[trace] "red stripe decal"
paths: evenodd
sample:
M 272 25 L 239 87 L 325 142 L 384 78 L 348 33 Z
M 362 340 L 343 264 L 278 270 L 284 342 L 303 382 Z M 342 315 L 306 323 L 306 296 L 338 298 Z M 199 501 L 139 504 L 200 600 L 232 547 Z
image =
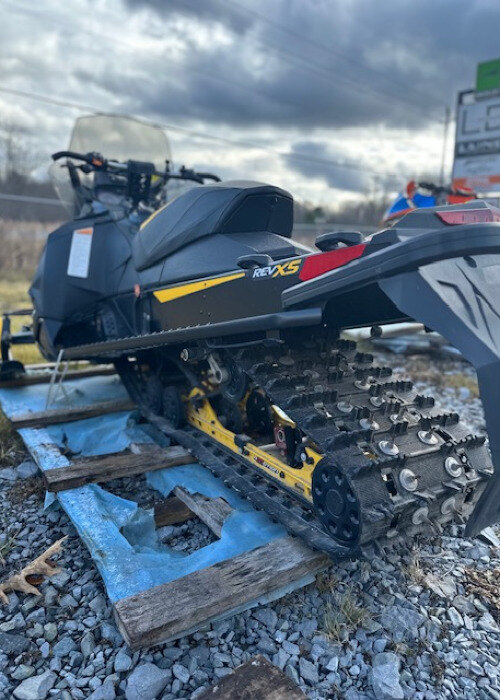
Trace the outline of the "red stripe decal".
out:
M 324 253 L 316 254 L 310 256 L 305 259 L 304 263 L 299 275 L 300 281 L 307 281 L 339 267 L 361 256 L 366 248 L 366 244 L 353 245 L 355 246 L 346 247 Z

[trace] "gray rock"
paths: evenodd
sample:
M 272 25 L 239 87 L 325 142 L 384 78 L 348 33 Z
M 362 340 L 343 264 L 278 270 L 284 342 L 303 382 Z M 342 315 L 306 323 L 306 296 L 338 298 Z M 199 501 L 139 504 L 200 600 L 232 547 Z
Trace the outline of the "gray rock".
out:
M 425 623 L 426 619 L 423 615 L 411 609 L 398 605 L 393 605 L 385 610 L 380 619 L 382 625 L 386 629 L 393 633 L 393 634 L 398 641 L 406 637 L 411 637 L 415 638 L 418 634 L 418 628 Z
M 373 660 L 373 665 L 371 673 L 371 681 L 374 694 L 377 700 L 403 700 L 404 696 L 403 690 L 400 684 L 399 667 L 399 661 L 396 655 L 390 652 L 385 652 L 376 655 Z
M 265 607 L 256 609 L 253 613 L 253 617 L 256 619 L 272 631 L 276 630 L 278 619 L 276 612 L 270 608 Z
M 318 683 L 319 678 L 318 671 L 315 665 L 303 657 L 299 658 L 299 672 L 301 677 L 307 682 L 312 685 Z
M 71 652 L 76 650 L 76 644 L 71 637 L 67 636 L 68 637 L 64 637 L 54 645 L 53 650 L 54 656 L 64 657 L 69 655 Z
M 89 632 L 85 633 L 81 640 L 80 646 L 82 654 L 86 657 L 90 656 L 95 649 L 96 644 L 95 643 L 95 639 L 93 633 L 89 631 Z
M 174 663 L 172 667 L 172 671 L 174 676 L 184 684 L 188 682 L 190 678 L 190 674 L 188 669 L 180 663 Z
M 64 608 L 64 607 L 75 608 L 79 605 L 73 596 L 69 594 L 66 594 L 61 597 L 60 602 L 60 606 Z
M 16 656 L 27 650 L 32 644 L 30 640 L 24 635 L 0 632 L 0 649 L 3 653 Z
M 20 465 L 16 467 L 16 471 L 18 478 L 25 479 L 30 478 L 38 474 L 38 468 L 36 464 L 33 460 L 28 459 L 28 460 L 23 461 Z
M 155 700 L 160 694 L 164 688 L 170 677 L 170 672 L 160 669 L 155 665 L 151 663 L 145 663 L 136 667 L 133 672 L 129 676 L 125 692 L 126 700 Z
M 35 673 L 35 669 L 32 665 L 21 664 L 17 666 L 11 674 L 11 677 L 16 680 L 21 681 L 26 679 L 30 677 Z
M 383 638 L 378 638 L 380 639 L 376 639 L 373 643 L 373 651 L 376 653 L 380 653 L 384 652 L 385 649 L 387 644 L 387 639 Z
M 300 650 L 299 646 L 287 640 L 286 640 L 282 643 L 282 647 L 285 652 L 292 656 L 297 655 L 295 656 L 299 655 L 300 651 Z
M 33 676 L 22 681 L 22 682 L 13 692 L 13 696 L 18 700 L 45 700 L 47 697 L 49 692 L 55 685 L 57 678 L 56 674 L 50 671 L 49 671 L 37 676 Z
M 57 629 L 57 625 L 53 623 L 48 623 L 44 625 L 44 637 L 48 642 L 52 642 L 56 637 L 58 632 Z
M 447 611 L 447 613 L 451 623 L 454 627 L 461 628 L 463 627 L 464 623 L 462 616 L 454 607 L 450 607 Z
M 116 698 L 116 694 L 114 686 L 112 682 L 108 678 L 104 683 L 93 691 L 90 696 L 88 696 L 87 700 L 113 700 Z
M 339 665 L 339 660 L 338 656 L 332 656 L 328 661 L 325 666 L 326 670 L 330 672 L 337 672 Z
M 287 664 L 285 668 L 285 673 L 295 684 L 299 685 L 300 683 L 300 678 L 298 672 L 291 664 Z
M 18 477 L 17 472 L 12 468 L 8 467 L 6 468 L 0 469 L 0 481 L 6 481 L 11 482 L 15 481 Z
M 115 658 L 114 664 L 114 668 L 115 672 L 119 673 L 124 672 L 130 670 L 133 664 L 131 657 L 122 649 L 120 649 L 117 654 Z

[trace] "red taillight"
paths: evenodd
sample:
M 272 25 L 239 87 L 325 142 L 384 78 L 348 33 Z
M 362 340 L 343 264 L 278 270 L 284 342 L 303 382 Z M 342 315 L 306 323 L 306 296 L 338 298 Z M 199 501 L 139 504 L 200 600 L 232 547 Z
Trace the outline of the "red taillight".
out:
M 338 249 L 324 253 L 312 255 L 306 258 L 299 274 L 300 281 L 307 281 L 339 267 L 361 256 L 367 244 L 360 244 Z
M 447 211 L 435 212 L 437 217 L 447 225 L 455 225 L 479 223 L 494 222 L 500 222 L 500 210 L 487 208 L 482 209 L 466 209 L 454 211 Z

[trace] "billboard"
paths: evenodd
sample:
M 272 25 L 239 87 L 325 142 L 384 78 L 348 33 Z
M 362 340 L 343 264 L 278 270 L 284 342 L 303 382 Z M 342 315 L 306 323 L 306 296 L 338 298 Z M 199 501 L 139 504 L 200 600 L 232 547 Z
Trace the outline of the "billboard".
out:
M 500 95 L 498 91 L 491 93 L 478 93 L 473 91 L 461 92 L 458 98 L 453 176 L 453 184 L 457 187 L 470 187 L 479 192 L 487 192 L 500 191 Z

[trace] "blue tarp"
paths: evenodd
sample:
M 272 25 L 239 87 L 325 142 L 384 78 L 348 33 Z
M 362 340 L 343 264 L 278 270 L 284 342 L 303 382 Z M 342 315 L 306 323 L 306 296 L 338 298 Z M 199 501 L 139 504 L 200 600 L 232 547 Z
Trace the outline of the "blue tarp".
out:
M 104 581 L 109 598 L 112 602 L 158 585 L 166 583 L 198 570 L 260 546 L 286 534 L 283 527 L 272 522 L 264 513 L 256 511 L 250 504 L 228 488 L 207 469 L 199 465 L 187 465 L 147 473 L 147 482 L 165 497 L 177 486 L 212 497 L 223 497 L 235 509 L 224 524 L 220 539 L 190 554 L 175 551 L 161 542 L 157 536 L 152 510 L 142 510 L 137 504 L 114 495 L 97 485 L 93 484 L 58 493 L 57 498 L 90 551 Z M 122 451 L 132 443 L 152 442 L 150 438 L 136 422 L 134 412 L 103 415 L 99 417 L 37 429 L 26 428 L 20 431 L 24 441 L 40 468 L 44 470 L 66 466 L 70 463 L 58 450 L 64 447 L 81 456 L 93 456 Z M 107 376 L 65 382 L 67 397 L 59 392 L 57 402 L 50 407 L 78 406 L 125 397 L 125 389 L 117 377 Z M 7 416 L 44 409 L 48 386 L 43 384 L 25 387 L 0 389 L 0 403 Z M 292 585 L 288 590 L 309 582 L 310 576 Z M 284 594 L 287 590 L 279 590 L 273 597 Z

